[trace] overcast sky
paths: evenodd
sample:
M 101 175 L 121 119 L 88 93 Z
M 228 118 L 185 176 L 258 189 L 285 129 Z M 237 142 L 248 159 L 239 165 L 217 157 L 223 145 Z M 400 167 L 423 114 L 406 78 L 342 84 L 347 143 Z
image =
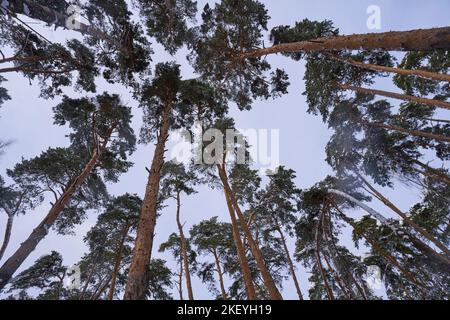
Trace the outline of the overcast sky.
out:
M 255 102 L 251 111 L 240 112 L 235 107 L 231 107 L 231 115 L 236 119 L 237 127 L 245 129 L 280 129 L 280 164 L 296 170 L 298 187 L 306 188 L 323 179 L 331 170 L 324 160 L 324 148 L 331 134 L 320 118 L 306 113 L 307 106 L 305 101 L 303 80 L 304 64 L 279 56 L 273 56 L 268 58 L 273 66 L 284 68 L 289 73 L 291 85 L 288 94 L 279 99 Z M 419 0 L 369 0 L 344 0 L 336 1 L 314 0 L 273 0 L 264 1 L 271 17 L 268 30 L 275 26 L 291 24 L 302 19 L 319 20 L 328 19 L 333 21 L 343 34 L 361 33 L 436 27 L 449 25 L 450 0 L 423 1 Z M 13 144 L 7 150 L 6 154 L 0 158 L 0 174 L 4 176 L 6 169 L 11 168 L 23 158 L 33 158 L 49 147 L 66 146 L 69 140 L 65 136 L 67 129 L 52 125 L 52 109 L 61 99 L 45 100 L 39 97 L 39 87 L 36 82 L 30 83 L 19 74 L 7 74 L 8 81 L 2 84 L 9 90 L 12 100 L 5 103 L 0 111 L 0 136 L 2 140 L 12 140 Z M 87 249 L 81 239 L 96 221 L 96 213 L 91 213 L 88 220 L 76 229 L 77 236 L 58 236 L 51 232 L 24 263 L 19 271 L 30 266 L 38 257 L 55 250 L 62 254 L 66 265 L 75 264 Z M 185 228 L 186 233 L 191 226 L 206 218 L 218 215 L 222 221 L 229 221 L 223 194 L 219 191 L 213 191 L 201 186 L 197 195 L 182 199 L 182 220 L 186 221 Z M 128 192 L 143 196 L 147 178 L 145 167 L 149 167 L 153 154 L 153 146 L 140 145 L 131 159 L 135 164 L 117 183 L 109 188 L 111 194 L 118 195 Z M 16 218 L 10 244 L 4 258 L 9 257 L 47 213 L 49 206 L 47 202 L 29 214 Z M 169 234 L 177 231 L 175 220 L 175 208 L 172 204 L 165 208 L 157 224 L 153 257 L 166 259 L 170 265 L 174 266 L 171 256 L 158 253 L 159 244 L 167 239 Z M 124 102 L 134 110 L 133 127 L 138 134 L 141 123 L 141 113 L 128 90 L 120 85 L 113 86 L 99 79 L 98 92 L 119 93 Z M 398 184 L 395 190 L 384 190 L 401 209 L 406 211 L 411 205 L 419 200 L 420 190 Z M 182 74 L 185 79 L 193 76 L 192 69 L 185 60 L 186 51 L 182 50 L 174 57 L 164 53 L 160 46 L 154 44 L 153 66 L 160 61 L 175 60 L 182 65 Z M 74 31 L 54 30 L 37 23 L 34 27 L 52 41 L 58 42 L 68 37 L 80 37 Z M 368 16 L 366 12 L 369 5 L 377 5 L 381 10 L 381 30 L 368 30 L 366 23 Z M 205 286 L 194 276 L 194 293 L 196 298 L 211 298 Z M 300 267 L 298 271 L 303 293 L 307 292 L 309 275 Z M 296 299 L 294 286 L 286 281 L 283 296 L 287 299 Z M 378 88 L 395 90 L 387 79 L 377 84 Z M 2 237 L 6 223 L 6 214 L 0 215 L 0 237 Z M 69 89 L 64 92 L 72 97 L 81 95 Z M 349 245 L 350 236 L 348 232 L 343 237 L 342 241 Z M 389 215 L 386 209 L 377 204 L 372 205 L 380 209 L 385 215 Z M 202 0 L 197 2 L 201 11 L 206 1 Z M 358 216 L 361 212 L 355 211 L 353 215 Z M 441 165 L 437 160 L 432 165 Z M 290 251 L 294 251 L 293 240 Z M 264 44 L 269 45 L 267 37 Z M 32 22 L 28 17 L 23 20 Z

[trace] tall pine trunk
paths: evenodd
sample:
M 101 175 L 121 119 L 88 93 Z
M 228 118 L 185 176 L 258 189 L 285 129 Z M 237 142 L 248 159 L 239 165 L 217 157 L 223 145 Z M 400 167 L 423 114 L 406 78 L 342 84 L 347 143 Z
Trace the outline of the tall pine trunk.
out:
M 332 290 L 329 285 L 328 281 L 327 276 L 323 267 L 320 254 L 319 234 L 320 230 L 320 219 L 317 223 L 315 235 L 315 242 L 316 248 L 315 253 L 316 263 L 321 275 L 327 294 L 329 300 L 335 300 L 335 298 Z
M 220 177 L 224 188 L 228 194 L 235 210 L 242 229 L 248 242 L 251 251 L 254 257 L 258 268 L 264 281 L 267 290 L 272 300 L 282 300 L 282 297 L 276 286 L 274 281 L 267 268 L 265 264 L 264 259 L 258 246 L 254 240 L 250 230 L 240 209 L 236 199 L 232 190 L 228 182 L 227 174 L 224 166 L 217 165 L 219 166 Z
M 4 235 L 4 239 L 0 250 L 0 262 L 6 250 L 10 240 L 12 229 L 14 218 L 15 217 L 14 214 L 8 213 L 7 212 L 8 217 L 5 231 Z
M 437 107 L 450 110 L 450 103 L 445 101 L 433 99 L 429 99 L 420 97 L 412 96 L 388 91 L 373 89 L 364 88 L 350 85 L 346 84 L 341 84 L 339 83 L 335 85 L 343 90 L 349 90 L 362 93 L 382 96 L 395 99 L 421 104 L 433 107 Z
M 109 300 L 113 300 L 115 291 L 117 277 L 122 259 L 123 251 L 125 242 L 130 228 L 130 224 L 128 220 L 124 225 L 123 229 L 120 241 L 119 241 L 117 249 L 115 258 L 113 271 L 112 273 L 111 282 L 109 290 L 108 297 Z
M 271 47 L 258 49 L 238 54 L 237 58 L 243 59 L 248 58 L 255 58 L 277 53 L 286 53 L 316 51 L 339 50 L 375 50 L 379 49 L 387 51 L 429 51 L 439 49 L 450 49 L 450 27 L 441 27 L 443 28 L 420 29 L 405 31 L 394 31 L 382 33 L 356 34 L 352 35 L 323 38 L 298 42 L 286 43 L 275 45 Z
M 48 232 L 66 205 L 70 200 L 72 196 L 85 181 L 88 176 L 92 171 L 98 162 L 100 149 L 95 148 L 91 158 L 83 170 L 64 191 L 62 195 L 57 200 L 41 223 L 33 230 L 29 236 L 20 246 L 17 250 L 3 265 L 0 269 L 0 291 L 6 285 L 13 275 L 26 259 L 34 250 L 38 244 L 48 233 Z M 106 146 L 108 138 L 103 144 L 102 149 Z
M 428 71 L 424 70 L 417 70 L 398 68 L 384 66 L 356 61 L 352 59 L 348 58 L 341 57 L 337 55 L 333 54 L 327 54 L 328 57 L 335 60 L 358 67 L 358 68 L 370 70 L 380 72 L 384 72 L 395 73 L 400 75 L 415 76 L 428 79 L 439 81 L 445 81 L 450 82 L 450 75 L 433 72 Z
M 230 216 L 233 235 L 236 247 L 239 262 L 244 282 L 246 292 L 248 300 L 256 300 L 256 294 L 250 269 L 241 237 L 237 219 L 228 191 L 224 187 L 224 191 L 227 205 Z M 219 164 L 218 166 L 219 176 L 221 176 L 221 168 Z
M 181 205 L 180 200 L 180 193 L 178 190 L 176 199 L 177 203 L 176 220 L 179 231 L 180 236 L 181 248 L 181 254 L 184 264 L 184 270 L 186 282 L 186 286 L 188 291 L 188 296 L 189 300 L 194 300 L 191 278 L 189 267 L 189 262 L 187 250 L 187 242 L 185 236 L 184 237 L 183 227 L 180 220 L 180 209 Z
M 164 163 L 165 147 L 169 135 L 170 123 L 170 117 L 172 109 L 172 103 L 167 103 L 164 108 L 162 119 L 162 123 L 158 137 L 147 184 L 139 221 L 133 254 L 130 267 L 124 295 L 124 300 L 144 300 L 146 294 L 148 283 L 148 275 L 155 228 L 156 224 L 157 210 L 157 203 L 160 185 L 160 172 Z

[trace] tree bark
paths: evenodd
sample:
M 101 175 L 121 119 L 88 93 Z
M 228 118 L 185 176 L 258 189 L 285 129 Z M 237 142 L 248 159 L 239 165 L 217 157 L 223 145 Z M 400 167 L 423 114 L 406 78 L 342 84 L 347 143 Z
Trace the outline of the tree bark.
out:
M 442 100 L 430 99 L 419 97 L 402 94 L 386 91 L 381 90 L 364 88 L 350 85 L 337 83 L 336 86 L 343 90 L 349 90 L 362 93 L 369 94 L 378 95 L 399 100 L 407 101 L 419 104 L 421 104 L 433 107 L 437 107 L 450 110 L 450 103 Z
M 189 300 L 194 300 L 193 292 L 189 267 L 189 262 L 187 250 L 187 242 L 185 236 L 184 237 L 183 227 L 180 220 L 180 210 L 181 204 L 180 197 L 180 193 L 181 192 L 177 191 L 176 201 L 177 201 L 176 221 L 179 230 L 181 246 L 181 255 L 184 262 L 184 269 L 186 282 L 186 286 L 188 291 L 188 296 Z
M 172 107 L 172 102 L 165 104 L 163 113 L 162 122 L 149 175 L 139 221 L 136 240 L 124 295 L 124 300 L 144 300 L 148 284 L 148 273 L 151 256 L 157 212 L 157 205 L 160 183 L 160 172 L 164 163 L 165 147 L 169 135 L 170 123 L 170 118 Z
M 381 72 L 385 72 L 394 73 L 401 75 L 409 75 L 439 81 L 445 81 L 450 82 L 450 75 L 433 72 L 422 70 L 415 70 L 398 68 L 383 66 L 367 63 L 359 62 L 349 58 L 345 58 L 334 54 L 327 54 L 328 57 L 335 60 L 358 67 L 364 69 Z
M 377 123 L 364 121 L 361 121 L 362 124 L 372 127 L 380 128 L 388 130 L 400 132 L 408 135 L 430 139 L 440 141 L 450 142 L 450 137 L 443 136 L 416 130 L 411 130 L 407 129 L 397 126 L 393 125 L 389 125 L 381 123 Z
M 227 190 L 224 187 L 224 191 L 227 205 L 230 216 L 233 234 L 233 236 L 235 243 L 239 262 L 243 277 L 246 292 L 248 300 L 256 300 L 256 294 L 250 269 L 241 237 L 235 212 L 230 198 Z M 221 168 L 218 164 L 219 176 L 221 176 Z
M 25 260 L 34 250 L 40 241 L 46 236 L 66 204 L 70 201 L 71 197 L 85 181 L 96 165 L 99 158 L 99 149 L 95 148 L 92 157 L 83 170 L 65 190 L 52 207 L 45 218 L 42 221 L 32 232 L 29 236 L 20 246 L 17 250 L 3 265 L 0 269 L 0 291 L 6 285 L 13 275 Z M 106 146 L 107 140 L 105 140 L 102 149 Z
M 224 188 L 228 194 L 230 198 L 232 204 L 235 210 L 240 223 L 242 229 L 246 237 L 251 250 L 254 257 L 257 265 L 265 284 L 267 290 L 272 300 L 282 300 L 282 297 L 276 286 L 274 281 L 267 268 L 265 264 L 264 259 L 260 251 L 258 246 L 254 240 L 250 230 L 240 209 L 229 184 L 225 168 L 218 165 L 219 169 L 219 174 Z
M 111 282 L 108 295 L 108 300 L 113 300 L 115 291 L 117 277 L 122 259 L 123 250 L 126 239 L 127 236 L 130 228 L 130 224 L 128 220 L 124 225 L 121 238 L 118 244 L 118 248 L 117 249 L 116 254 L 113 271 L 112 273 Z
M 439 49 L 450 49 L 450 27 L 441 27 L 443 28 L 420 29 L 405 31 L 395 31 L 380 33 L 358 34 L 315 39 L 306 41 L 279 44 L 271 47 L 258 49 L 242 53 L 237 55 L 238 59 L 255 58 L 277 53 L 286 53 L 316 51 L 339 50 L 375 50 L 379 49 L 387 51 L 429 51 Z
M 222 268 L 221 267 L 220 262 L 216 249 L 215 249 L 212 251 L 214 256 L 216 266 L 216 270 L 218 274 L 219 280 L 219 284 L 220 286 L 222 299 L 228 299 L 228 295 L 227 295 L 224 283 Z
M 14 214 L 7 213 L 8 217 L 4 235 L 4 239 L 0 250 L 0 261 L 1 261 L 9 243 L 11 235 L 14 218 L 15 217 Z

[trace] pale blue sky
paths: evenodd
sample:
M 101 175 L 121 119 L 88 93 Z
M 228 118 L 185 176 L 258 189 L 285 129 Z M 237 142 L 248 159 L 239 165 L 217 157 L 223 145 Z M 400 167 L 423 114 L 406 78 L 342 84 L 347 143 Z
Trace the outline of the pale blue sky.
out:
M 285 68 L 292 79 L 289 94 L 279 99 L 255 102 L 251 111 L 239 112 L 234 106 L 231 111 L 239 128 L 280 129 L 280 163 L 297 171 L 297 182 L 300 187 L 306 188 L 321 180 L 331 172 L 325 161 L 324 148 L 329 138 L 330 133 L 319 117 L 307 114 L 305 99 L 301 94 L 304 89 L 303 77 L 304 65 L 280 56 L 268 57 L 273 66 Z M 278 0 L 274 1 L 264 1 L 271 17 L 269 28 L 282 24 L 291 24 L 304 18 L 315 20 L 331 19 L 343 34 L 377 32 L 446 26 L 450 21 L 450 0 L 423 1 L 419 0 L 344 0 L 336 1 Z M 6 102 L 0 111 L 0 138 L 14 141 L 0 161 L 0 174 L 4 175 L 5 170 L 12 167 L 23 158 L 32 158 L 50 146 L 67 146 L 66 129 L 52 125 L 52 108 L 60 99 L 44 100 L 39 97 L 38 83 L 29 84 L 27 79 L 15 74 L 8 74 L 5 85 L 13 99 Z M 92 213 L 87 221 L 76 229 L 77 236 L 58 236 L 51 232 L 25 262 L 20 270 L 29 266 L 40 256 L 56 249 L 63 254 L 65 264 L 70 265 L 77 262 L 86 249 L 81 239 L 95 222 L 96 214 Z M 223 196 L 220 191 L 211 191 L 202 186 L 196 196 L 183 198 L 182 219 L 187 221 L 185 227 L 186 231 L 194 224 L 206 218 L 218 215 L 223 221 L 229 221 Z M 154 147 L 141 145 L 133 156 L 134 167 L 126 174 L 121 177 L 120 182 L 110 187 L 110 193 L 117 195 L 127 192 L 143 195 L 147 177 L 145 166 L 149 167 Z M 10 255 L 47 213 L 50 206 L 46 203 L 34 211 L 16 219 L 10 245 L 4 258 Z M 159 245 L 171 233 L 176 231 L 174 205 L 166 207 L 157 225 L 153 257 L 161 257 L 173 264 L 171 257 L 157 252 Z M 395 190 L 384 191 L 404 210 L 419 199 L 420 191 L 399 184 Z M 175 59 L 182 64 L 183 76 L 189 79 L 193 71 L 184 59 L 185 51 L 178 53 L 175 58 L 163 53 L 159 46 L 155 45 L 154 65 L 159 61 Z M 99 79 L 98 92 L 107 91 L 120 94 L 124 102 L 133 107 L 138 105 L 124 87 L 110 85 Z M 366 26 L 367 15 L 366 10 L 369 5 L 378 5 L 381 10 L 381 30 L 368 30 Z M 33 26 L 53 41 L 60 41 L 68 36 L 78 37 L 76 32 L 50 29 L 35 23 Z M 196 298 L 211 298 L 205 286 L 195 276 L 194 283 Z M 290 283 L 286 282 L 283 294 L 286 299 L 296 299 L 295 291 Z M 133 128 L 139 133 L 141 117 L 140 109 L 134 108 Z M 307 275 L 301 267 L 298 272 L 304 294 L 308 289 Z M 0 217 L 0 235 L 3 236 L 6 219 L 3 213 Z M 390 83 L 382 81 L 380 87 L 393 89 Z M 64 92 L 74 97 L 80 94 L 69 89 Z M 390 215 L 383 207 L 373 204 L 385 214 Z M 201 11 L 206 1 L 202 0 L 198 2 Z M 349 233 L 342 240 L 349 244 Z M 291 253 L 294 244 L 291 240 Z M 266 38 L 266 47 L 270 42 Z

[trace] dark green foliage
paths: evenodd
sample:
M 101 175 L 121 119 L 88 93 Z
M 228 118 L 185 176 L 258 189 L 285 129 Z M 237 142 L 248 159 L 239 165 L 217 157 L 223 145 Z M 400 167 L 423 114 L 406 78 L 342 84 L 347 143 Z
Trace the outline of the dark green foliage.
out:
M 172 300 L 172 297 L 168 290 L 173 287 L 173 283 L 171 278 L 173 273 L 166 265 L 166 261 L 159 259 L 154 259 L 150 262 L 149 271 L 149 289 L 147 295 L 149 299 L 160 300 Z
M 64 278 L 66 274 L 67 267 L 64 266 L 62 257 L 58 252 L 52 251 L 51 254 L 43 256 L 36 260 L 34 264 L 29 268 L 25 270 L 15 277 L 11 285 L 10 291 L 19 290 L 25 290 L 33 288 L 39 289 L 40 293 L 37 297 L 37 299 L 51 300 L 58 300 L 63 298 L 64 290 Z
M 147 31 L 150 36 L 155 37 L 158 42 L 161 43 L 168 52 L 173 55 L 183 44 L 192 42 L 193 34 L 188 25 L 188 22 L 195 22 L 195 18 L 197 11 L 197 2 L 189 0 L 166 0 L 162 1 L 156 0 L 139 0 L 138 2 L 140 11 L 146 22 Z
M 266 8 L 259 1 L 249 0 L 238 1 L 234 0 L 224 0 L 212 8 L 207 4 L 203 9 L 201 26 L 196 29 L 196 38 L 190 59 L 196 71 L 222 91 L 225 96 L 236 103 L 240 109 L 250 109 L 252 100 L 261 97 L 265 99 L 287 93 L 288 79 L 287 74 L 282 70 L 278 69 L 267 75 L 270 69 L 270 64 L 264 60 L 258 58 L 241 61 L 236 60 L 236 56 L 240 53 L 263 46 L 262 35 L 267 29 L 268 17 Z

